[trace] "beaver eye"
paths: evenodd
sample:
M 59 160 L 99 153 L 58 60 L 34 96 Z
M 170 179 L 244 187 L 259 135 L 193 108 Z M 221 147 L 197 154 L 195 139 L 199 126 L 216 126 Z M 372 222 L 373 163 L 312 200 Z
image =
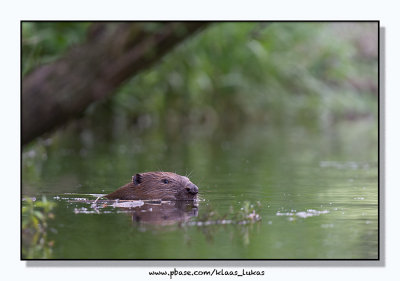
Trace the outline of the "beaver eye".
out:
M 165 184 L 168 184 L 169 182 L 169 180 L 165 179 L 164 179 L 161 181 Z

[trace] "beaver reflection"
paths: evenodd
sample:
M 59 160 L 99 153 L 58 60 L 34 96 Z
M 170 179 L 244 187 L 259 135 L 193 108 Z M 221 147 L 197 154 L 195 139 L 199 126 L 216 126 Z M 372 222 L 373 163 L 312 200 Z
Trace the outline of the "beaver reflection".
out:
M 189 220 L 189 219 L 198 215 L 198 209 L 196 204 L 192 201 L 176 201 L 172 202 L 146 203 L 139 207 L 133 208 L 131 212 L 132 221 L 136 223 L 141 223 L 157 225 L 169 225 L 181 222 L 185 222 Z
M 136 223 L 141 223 L 159 225 L 169 225 L 174 224 L 180 222 L 185 222 L 189 220 L 189 219 L 198 215 L 198 210 L 196 205 L 192 202 L 178 201 L 173 202 L 147 203 L 139 207 L 132 209 L 131 215 L 132 217 L 132 221 Z

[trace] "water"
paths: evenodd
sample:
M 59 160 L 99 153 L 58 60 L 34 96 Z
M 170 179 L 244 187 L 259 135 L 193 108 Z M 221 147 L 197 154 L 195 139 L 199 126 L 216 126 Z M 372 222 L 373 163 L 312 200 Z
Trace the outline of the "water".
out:
M 90 133 L 71 140 L 59 140 L 35 150 L 26 149 L 23 154 L 23 195 L 40 199 L 42 195 L 55 202 L 54 219 L 49 220 L 48 239 L 51 243 L 51 258 L 72 259 L 376 259 L 378 255 L 378 187 L 377 132 L 375 124 L 369 120 L 339 123 L 326 129 L 314 129 L 298 126 L 275 128 L 265 125 L 251 125 L 229 131 L 212 134 L 190 130 L 175 136 L 158 130 L 137 135 L 132 133 L 114 140 L 94 140 Z M 129 181 L 133 173 L 154 170 L 171 171 L 186 175 L 201 189 L 199 202 L 180 205 L 156 202 L 129 203 L 100 200 L 93 204 L 98 194 L 106 194 Z M 261 216 L 261 221 L 248 219 L 256 215 Z

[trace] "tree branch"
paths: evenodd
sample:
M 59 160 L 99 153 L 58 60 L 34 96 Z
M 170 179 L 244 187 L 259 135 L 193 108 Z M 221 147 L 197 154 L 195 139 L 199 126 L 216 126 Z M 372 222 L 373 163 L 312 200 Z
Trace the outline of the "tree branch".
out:
M 99 23 L 93 24 L 89 31 L 87 42 L 71 50 L 62 58 L 50 64 L 39 67 L 25 77 L 22 82 L 22 145 L 26 144 L 35 138 L 65 123 L 80 114 L 92 103 L 110 96 L 117 87 L 128 78 L 145 69 L 158 60 L 168 51 L 180 42 L 209 23 L 205 22 L 168 22 L 159 24 L 139 23 Z

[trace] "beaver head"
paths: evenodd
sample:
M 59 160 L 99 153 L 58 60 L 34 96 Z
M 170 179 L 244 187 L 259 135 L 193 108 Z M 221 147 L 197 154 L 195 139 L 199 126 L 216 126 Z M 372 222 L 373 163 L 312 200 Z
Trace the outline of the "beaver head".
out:
M 134 200 L 149 200 L 153 199 L 170 200 L 192 200 L 197 199 L 198 187 L 189 180 L 189 178 L 170 172 L 146 172 L 144 173 L 139 173 L 133 176 L 131 182 L 121 187 L 115 191 L 105 196 L 106 198 L 111 199 Z

